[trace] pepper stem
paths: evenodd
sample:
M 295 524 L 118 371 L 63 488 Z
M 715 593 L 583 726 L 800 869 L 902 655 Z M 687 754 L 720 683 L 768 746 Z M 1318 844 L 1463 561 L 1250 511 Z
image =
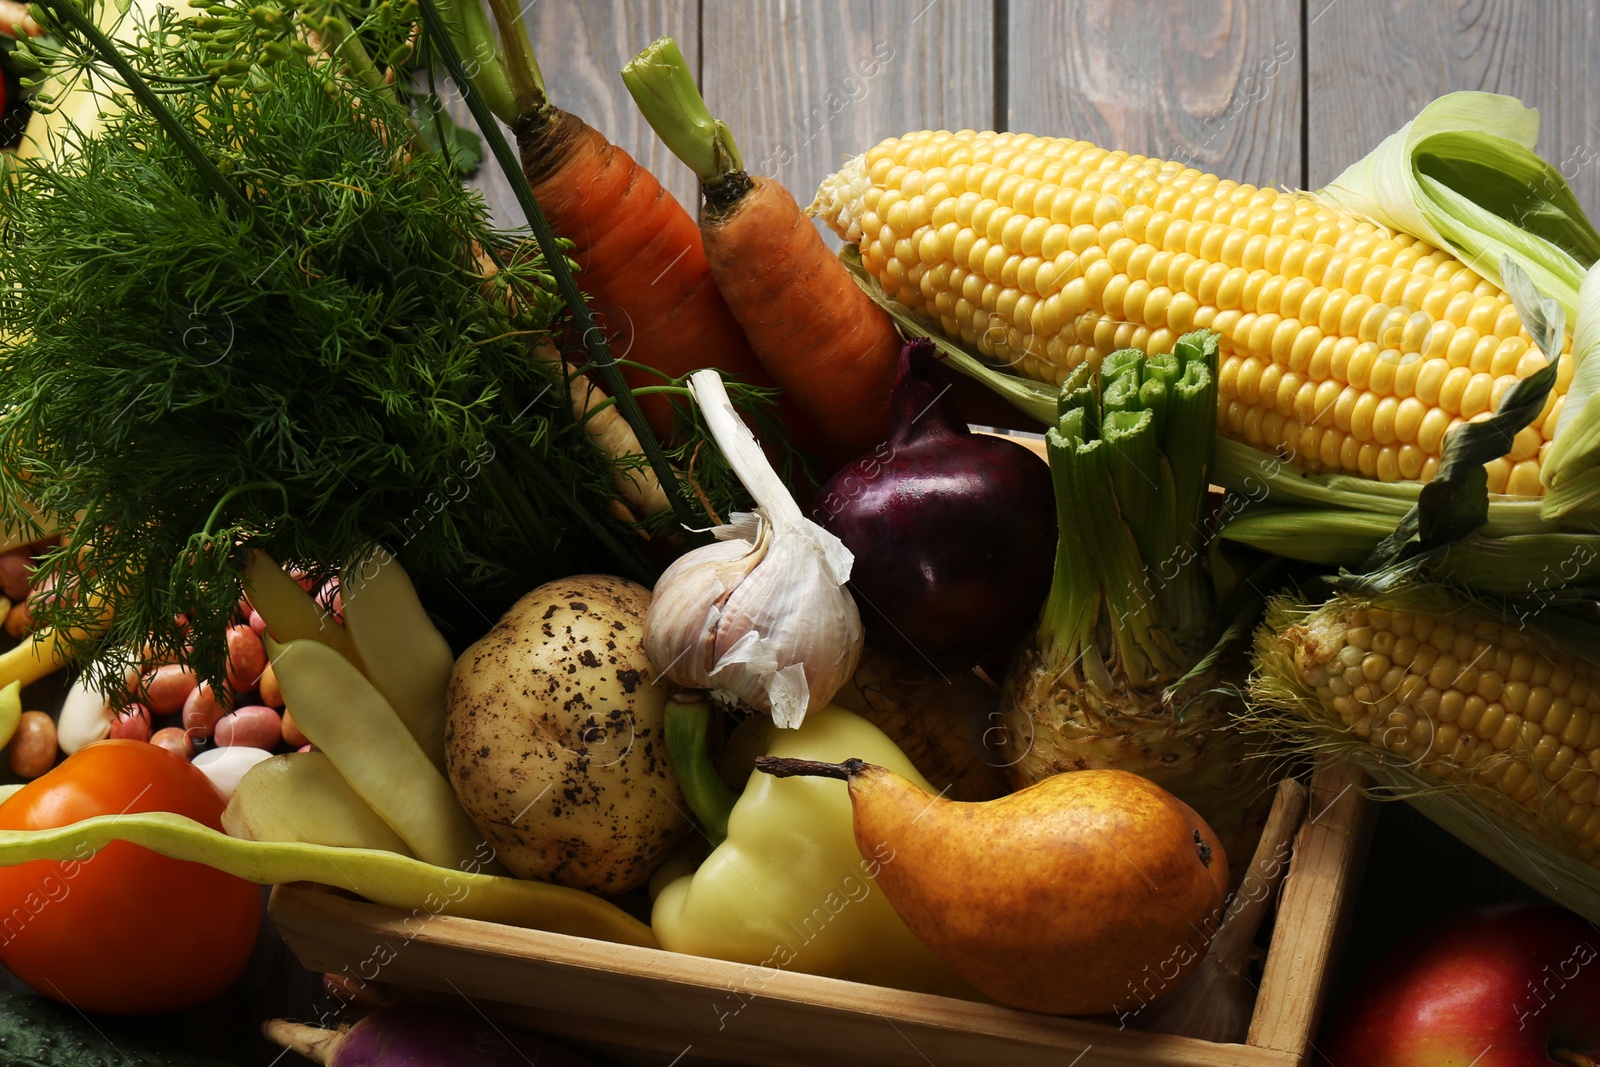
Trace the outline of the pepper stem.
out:
M 762 755 L 755 758 L 755 768 L 775 777 L 783 778 L 799 776 L 829 778 L 848 782 L 861 774 L 868 764 L 858 758 L 847 759 L 841 763 L 834 763 L 804 759 Z
M 738 797 L 721 779 L 710 759 L 706 743 L 710 709 L 703 691 L 679 691 L 669 701 L 664 716 L 664 731 L 669 761 L 690 809 L 701 825 L 714 848 L 726 839 L 730 814 Z

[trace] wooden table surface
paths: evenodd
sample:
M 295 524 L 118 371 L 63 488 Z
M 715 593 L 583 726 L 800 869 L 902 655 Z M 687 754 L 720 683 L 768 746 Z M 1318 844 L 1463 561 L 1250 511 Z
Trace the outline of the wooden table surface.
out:
M 1324 185 L 1441 93 L 1471 89 L 1513 94 L 1540 111 L 1543 122 L 1538 150 L 1565 174 L 1591 215 L 1600 204 L 1600 5 L 1582 0 L 767 0 L 527 0 L 525 14 L 553 103 L 579 114 L 643 162 L 685 204 L 697 199 L 692 177 L 642 123 L 616 72 L 657 36 L 673 35 L 693 65 L 712 113 L 729 122 L 750 170 L 780 180 L 805 204 L 829 171 L 886 137 L 922 128 L 1007 129 L 1088 139 L 1109 148 L 1180 160 L 1236 181 L 1304 188 Z M 521 222 L 502 178 L 490 165 L 478 181 L 503 223 Z

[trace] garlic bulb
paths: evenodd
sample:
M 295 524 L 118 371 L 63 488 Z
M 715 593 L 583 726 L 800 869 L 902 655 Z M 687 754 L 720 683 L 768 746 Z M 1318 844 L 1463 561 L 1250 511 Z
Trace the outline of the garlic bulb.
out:
M 676 560 L 658 580 L 644 624 L 644 647 L 657 672 L 676 684 L 722 691 L 770 714 L 778 727 L 798 727 L 807 713 L 827 704 L 854 672 L 863 644 L 862 624 L 853 597 L 845 587 L 854 558 L 836 537 L 805 518 L 730 402 L 719 374 L 703 369 L 690 376 L 690 389 L 712 434 L 732 468 L 758 504 L 755 512 L 734 514 L 731 522 L 712 531 L 718 542 L 692 551 Z

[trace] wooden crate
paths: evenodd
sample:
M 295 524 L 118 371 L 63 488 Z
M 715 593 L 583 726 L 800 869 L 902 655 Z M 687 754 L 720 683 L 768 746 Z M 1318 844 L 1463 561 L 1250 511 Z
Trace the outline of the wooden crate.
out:
M 408 931 L 404 913 L 299 885 L 276 888 L 269 911 L 286 941 L 308 967 L 410 987 L 422 997 L 468 1011 L 463 1000 L 490 1017 L 586 1045 L 622 1063 L 680 1067 L 704 1063 L 805 1067 L 821 1064 L 1007 1067 L 1293 1067 L 1306 1062 L 1344 925 L 1355 896 L 1373 820 L 1372 808 L 1340 766 L 1329 764 L 1316 768 L 1306 820 L 1298 832 L 1246 1045 L 1221 1044 L 1125 1029 L 1107 1023 L 1058 1018 L 983 1004 L 445 916 Z

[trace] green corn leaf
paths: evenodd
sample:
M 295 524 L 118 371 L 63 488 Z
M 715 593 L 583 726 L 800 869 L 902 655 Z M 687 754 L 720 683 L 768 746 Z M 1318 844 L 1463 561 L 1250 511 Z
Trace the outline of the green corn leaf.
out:
M 1600 265 L 1587 272 L 1578 294 L 1572 353 L 1575 367 L 1545 466 L 1548 489 L 1571 488 L 1580 478 L 1600 465 Z M 1571 511 L 1582 498 L 1569 503 L 1564 499 L 1546 502 L 1545 515 L 1554 518 Z
M 1513 97 L 1481 92 L 1456 92 L 1440 97 L 1316 195 L 1448 251 L 1503 288 L 1507 287 L 1499 269 L 1505 255 L 1512 254 L 1540 290 L 1551 295 L 1569 315 L 1575 312 L 1578 287 L 1587 268 L 1600 258 L 1600 235 L 1588 220 L 1558 168 L 1538 157 L 1533 150 L 1539 127 L 1538 114 Z

